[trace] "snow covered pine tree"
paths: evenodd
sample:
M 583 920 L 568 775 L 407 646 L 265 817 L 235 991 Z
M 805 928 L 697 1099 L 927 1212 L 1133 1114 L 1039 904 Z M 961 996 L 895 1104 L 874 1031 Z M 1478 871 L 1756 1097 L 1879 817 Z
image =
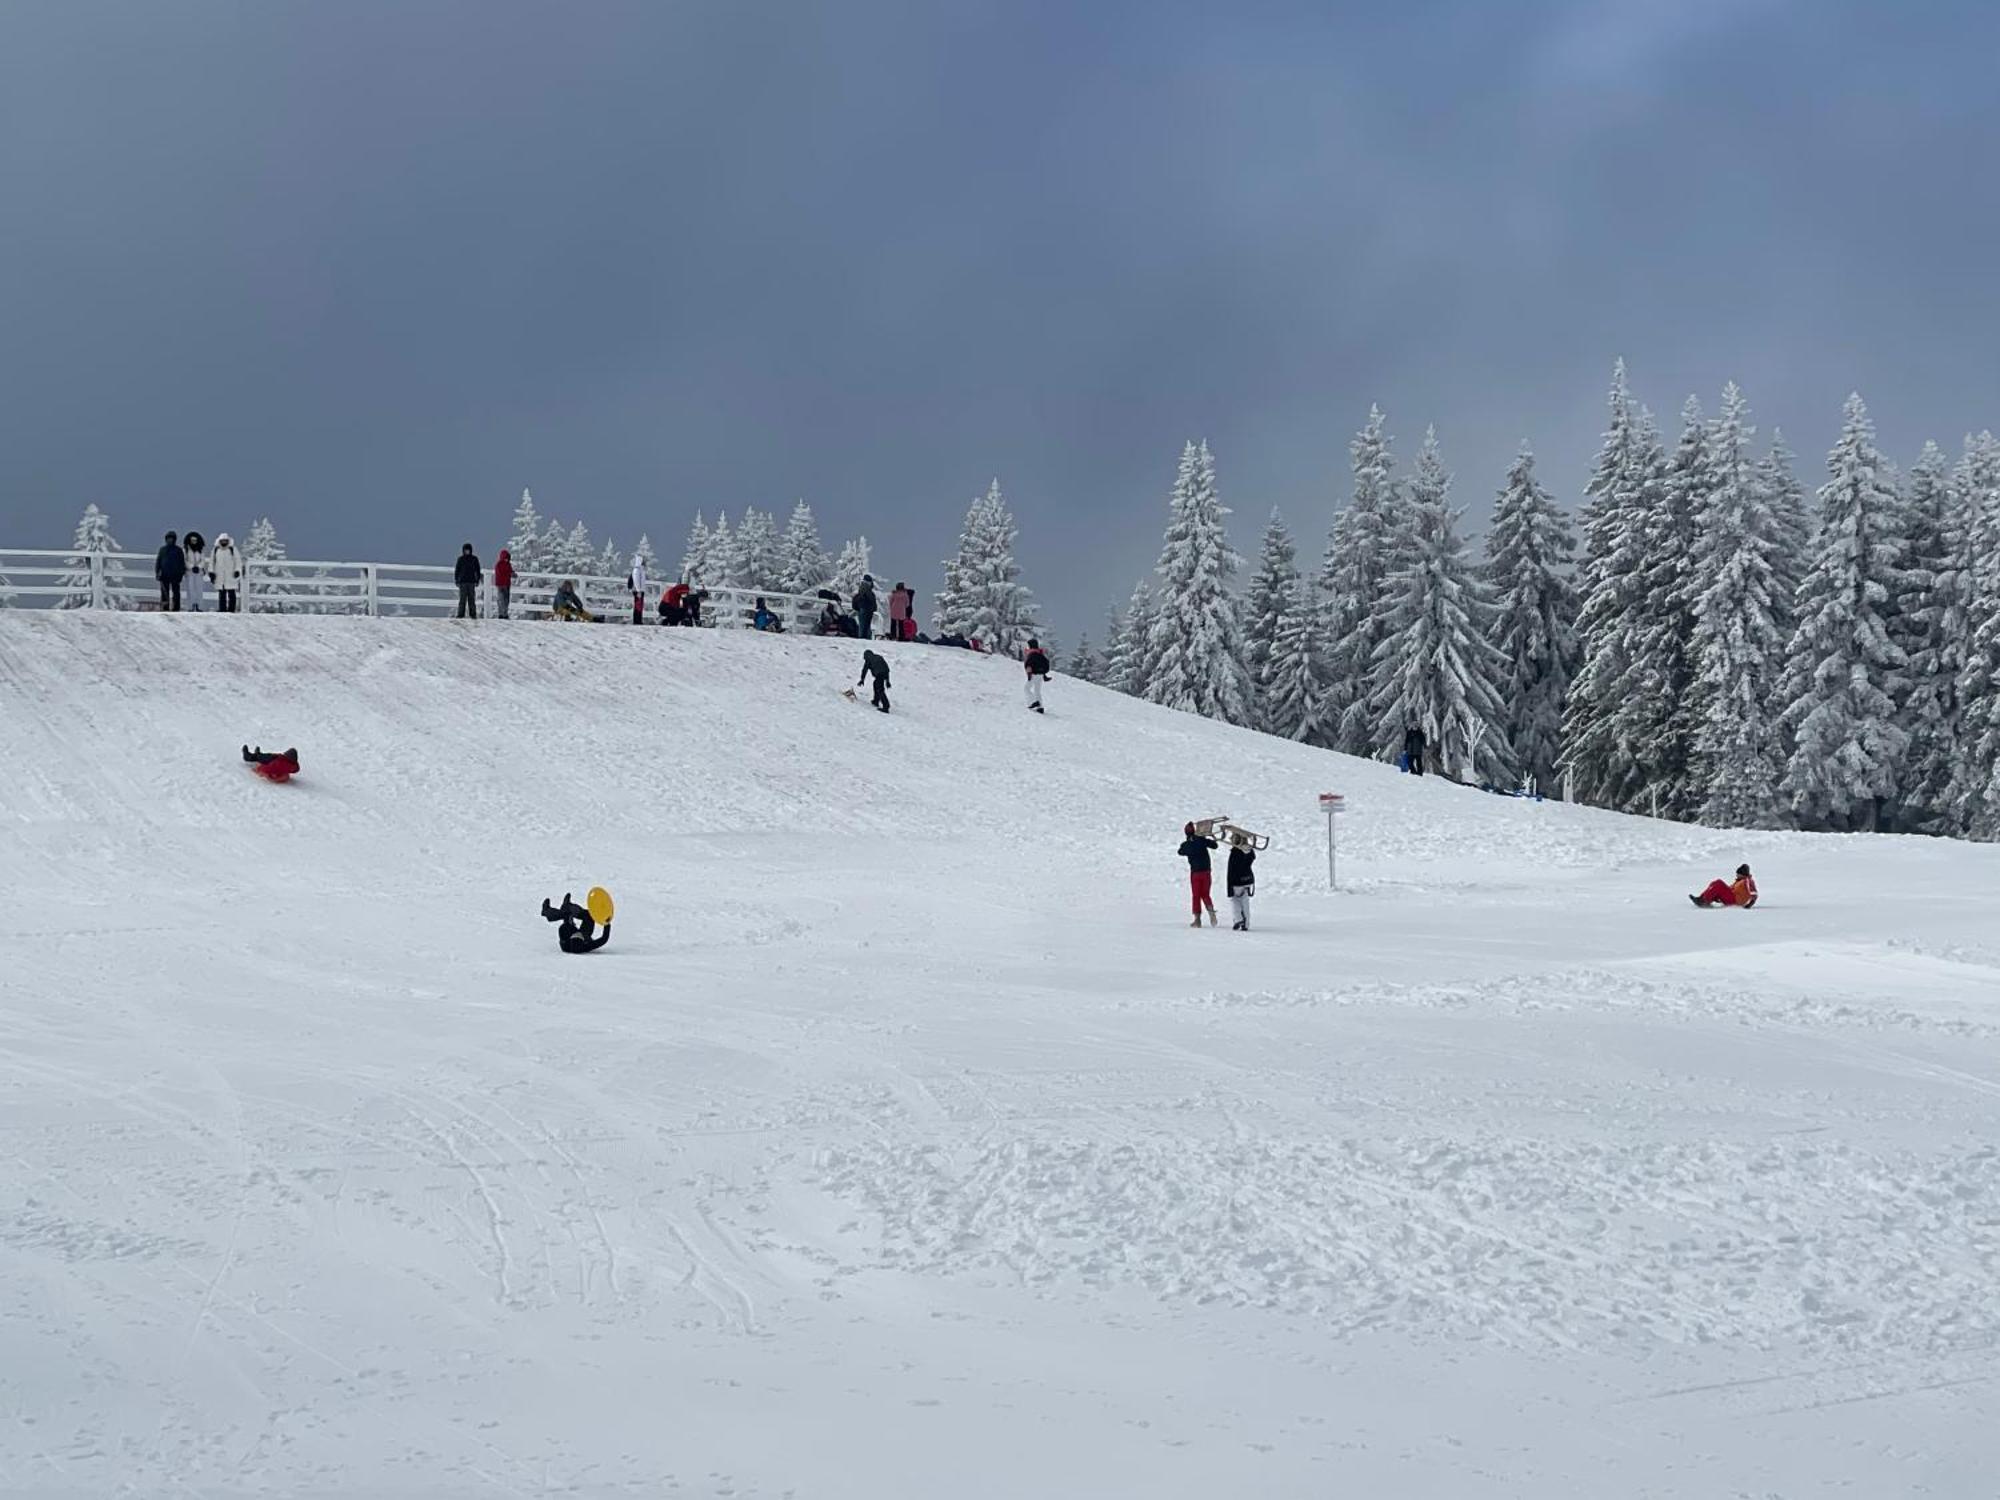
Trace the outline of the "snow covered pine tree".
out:
M 1485 580 L 1496 609 L 1493 639 L 1503 660 L 1495 686 L 1503 715 L 1500 727 L 1521 775 L 1544 794 L 1555 794 L 1564 702 L 1577 664 L 1576 618 L 1579 600 L 1570 578 L 1576 540 L 1569 522 L 1535 479 L 1533 453 L 1524 442 L 1500 494 L 1486 540 Z
M 1214 461 L 1205 443 L 1187 443 L 1170 500 L 1170 515 L 1157 572 L 1160 582 L 1160 605 L 1148 642 L 1152 658 L 1144 694 L 1151 702 L 1248 727 L 1253 720 L 1253 692 L 1245 663 L 1241 625 L 1229 584 L 1238 562 L 1224 532 L 1227 510 L 1219 502 Z

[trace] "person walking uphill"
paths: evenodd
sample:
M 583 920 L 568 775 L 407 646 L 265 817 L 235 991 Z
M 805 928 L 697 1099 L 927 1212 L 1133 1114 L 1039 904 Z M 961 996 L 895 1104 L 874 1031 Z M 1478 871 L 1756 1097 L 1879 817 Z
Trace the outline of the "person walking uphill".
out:
M 1176 852 L 1188 861 L 1193 915 L 1191 926 L 1198 928 L 1202 925 L 1202 916 L 1205 909 L 1211 926 L 1218 925 L 1218 916 L 1211 896 L 1212 876 L 1210 854 L 1217 846 L 1216 840 L 1198 832 L 1191 821 L 1184 826 L 1185 840 Z
M 455 565 L 454 577 L 458 592 L 458 604 L 456 618 L 478 618 L 476 591 L 483 580 L 483 570 L 470 542 L 465 542 Z
M 858 627 L 860 638 L 864 640 L 872 639 L 872 627 L 875 616 L 878 611 L 878 601 L 871 575 L 864 574 L 859 588 L 851 600 Z
M 1254 878 L 1253 869 L 1256 853 L 1239 833 L 1232 838 L 1226 869 L 1226 887 L 1234 915 L 1232 930 L 1249 931 L 1249 901 L 1254 892 Z
M 499 553 L 493 573 L 495 591 L 496 617 L 503 620 L 509 618 L 511 591 L 514 573 L 510 550 L 503 548 Z
M 1027 675 L 1026 681 L 1027 703 L 1031 711 L 1043 713 L 1042 690 L 1051 673 L 1049 658 L 1039 645 L 1038 640 L 1031 639 L 1024 659 Z
M 156 556 L 156 577 L 160 591 L 160 608 L 162 612 L 180 612 L 182 583 L 187 570 L 186 555 L 179 543 L 176 531 L 168 531 Z
M 208 567 L 208 577 L 217 589 L 217 612 L 231 613 L 240 612 L 240 589 L 243 576 L 243 562 L 228 533 L 218 534 Z
M 648 583 L 642 555 L 635 550 L 632 559 L 628 579 L 633 598 L 633 625 L 642 625 L 646 624 L 646 597 L 648 593 Z
M 885 658 L 867 648 L 863 653 L 861 677 L 857 679 L 857 687 L 872 676 L 873 680 L 872 704 L 877 710 L 886 714 L 891 711 L 887 692 L 890 682 L 889 666 Z

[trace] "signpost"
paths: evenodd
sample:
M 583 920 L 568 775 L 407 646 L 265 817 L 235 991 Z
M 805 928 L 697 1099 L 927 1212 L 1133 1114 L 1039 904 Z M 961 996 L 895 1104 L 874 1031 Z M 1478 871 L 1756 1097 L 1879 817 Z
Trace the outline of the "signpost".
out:
M 1344 797 L 1339 793 L 1325 792 L 1319 795 L 1319 806 L 1326 815 L 1329 868 L 1329 890 L 1337 889 L 1336 872 L 1335 817 L 1344 811 Z

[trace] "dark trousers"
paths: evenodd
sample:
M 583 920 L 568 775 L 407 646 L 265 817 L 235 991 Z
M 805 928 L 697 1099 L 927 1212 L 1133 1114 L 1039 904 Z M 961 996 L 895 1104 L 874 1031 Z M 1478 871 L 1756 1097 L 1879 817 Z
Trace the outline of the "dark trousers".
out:
M 475 586 L 460 586 L 458 593 L 458 602 L 456 618 L 478 618 L 475 594 Z
M 181 578 L 159 580 L 161 611 L 178 612 L 181 608 Z
M 872 706 L 885 713 L 891 711 L 885 682 L 880 676 L 873 679 Z
M 239 589 L 218 589 L 218 612 L 229 613 L 239 612 Z
M 633 596 L 633 625 L 645 625 L 645 595 L 636 592 Z
M 1422 747 L 1406 750 L 1409 763 L 1410 773 L 1420 776 L 1424 774 L 1424 768 L 1423 761 L 1424 751 Z
M 875 611 L 871 610 L 862 610 L 857 612 L 857 621 L 859 629 L 859 637 L 864 640 L 872 639 L 872 625 Z
M 501 619 L 509 619 L 511 586 L 496 587 L 496 616 Z

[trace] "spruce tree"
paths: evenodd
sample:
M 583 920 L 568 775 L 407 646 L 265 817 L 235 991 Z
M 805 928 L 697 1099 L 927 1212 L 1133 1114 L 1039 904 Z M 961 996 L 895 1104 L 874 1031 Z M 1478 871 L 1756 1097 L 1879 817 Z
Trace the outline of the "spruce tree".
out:
M 1549 794 L 1555 790 L 1565 702 L 1577 664 L 1576 619 L 1579 603 L 1571 575 L 1576 544 L 1573 528 L 1535 478 L 1533 451 L 1524 443 L 1499 495 L 1487 537 L 1484 578 L 1496 609 L 1493 639 L 1502 660 L 1496 688 L 1502 714 L 1499 728 L 1521 775 Z
M 1151 676 L 1154 654 L 1151 642 L 1157 611 L 1150 585 L 1142 580 L 1136 586 L 1121 617 L 1120 624 L 1107 655 L 1106 685 L 1134 697 L 1145 697 Z
M 1722 410 L 1707 444 L 1711 477 L 1694 518 L 1692 576 L 1697 584 L 1692 642 L 1701 718 L 1695 739 L 1700 821 L 1713 827 L 1772 828 L 1784 825 L 1778 792 L 1781 758 L 1773 696 L 1786 645 L 1777 619 L 1776 562 L 1784 535 L 1758 465 L 1750 458 L 1747 404 L 1733 382 L 1724 388 Z
M 1846 402 L 1842 435 L 1828 456 L 1829 482 L 1818 491 L 1819 521 L 1811 565 L 1801 586 L 1799 622 L 1788 649 L 1783 690 L 1784 718 L 1795 744 L 1781 784 L 1795 812 L 1808 827 L 1845 831 L 1878 826 L 1880 805 L 1892 797 L 1908 737 L 1896 721 L 1897 704 L 1906 687 L 1906 660 L 1890 635 L 1889 620 L 1900 571 L 1896 495 L 1885 478 L 1885 467 L 1865 405 L 1857 393 Z
M 1928 441 L 1909 475 L 1902 506 L 1905 546 L 1902 605 L 1892 620 L 1891 634 L 1908 662 L 1909 691 L 1898 721 L 1910 736 L 1908 756 L 1899 776 L 1897 829 L 1949 834 L 1956 827 L 1949 800 L 1954 771 L 1963 751 L 1964 726 L 1958 690 L 1972 633 L 1971 611 L 1970 527 L 1945 457 L 1936 444 Z
M 784 592 L 785 568 L 782 540 L 773 515 L 753 508 L 746 508 L 735 532 L 731 570 L 737 587 L 768 593 Z
M 1081 635 L 1065 669 L 1068 675 L 1081 681 L 1097 684 L 1103 682 L 1104 664 L 1102 656 L 1092 645 L 1089 634 Z
M 1157 571 L 1161 604 L 1148 641 L 1154 658 L 1145 695 L 1151 702 L 1239 725 L 1252 723 L 1254 695 L 1246 666 L 1238 604 L 1228 589 L 1238 561 L 1226 538 L 1225 518 L 1229 512 L 1219 501 L 1214 461 L 1205 442 L 1186 444 L 1171 497 L 1169 518 Z
M 801 498 L 796 504 L 782 539 L 782 585 L 785 592 L 797 595 L 811 595 L 827 584 L 832 569 L 821 542 L 812 510 Z
M 968 510 L 956 557 L 945 563 L 945 582 L 934 604 L 933 623 L 941 634 L 963 633 L 995 653 L 1017 658 L 1037 631 L 1033 594 L 1019 582 L 1019 569 L 1014 556 L 1018 528 L 995 479 L 984 496 L 974 500 Z
M 1266 664 L 1268 683 L 1262 702 L 1263 728 L 1269 733 L 1304 743 L 1325 744 L 1332 728 L 1324 721 L 1330 702 L 1319 640 L 1320 611 L 1310 581 L 1296 576 L 1273 629 L 1272 646 Z
M 560 577 L 567 576 L 572 572 L 568 532 L 556 518 L 550 516 L 544 528 L 539 548 L 539 555 L 544 572 Z
M 691 526 L 685 543 L 679 578 L 692 584 L 708 582 L 709 558 L 712 543 L 711 531 L 702 512 L 698 510 Z
M 585 523 L 578 521 L 570 529 L 562 543 L 563 572 L 579 578 L 595 575 L 598 567 L 598 551 Z
M 520 502 L 513 515 L 507 548 L 516 572 L 532 573 L 543 571 L 546 565 L 543 555 L 544 534 L 542 522 L 529 490 L 524 488 Z
M 718 517 L 710 534 L 709 544 L 701 562 L 702 572 L 699 579 L 705 587 L 725 588 L 738 586 L 739 581 L 736 574 L 737 558 L 736 538 L 732 531 L 726 510 L 718 512 Z
M 591 571 L 603 578 L 630 581 L 630 558 L 608 537 L 599 549 Z
M 1785 445 L 1781 430 L 1773 428 L 1771 446 L 1759 466 L 1758 477 L 1768 501 L 1779 541 L 1774 560 L 1774 617 L 1782 639 L 1788 642 L 1797 624 L 1798 595 L 1811 553 L 1813 519 L 1807 493 L 1795 470 L 1795 456 Z
M 1431 429 L 1416 463 L 1409 493 L 1406 560 L 1389 579 L 1389 622 L 1371 673 L 1369 702 L 1376 726 L 1370 742 L 1381 751 L 1401 744 L 1408 726 L 1424 730 L 1430 755 L 1441 769 L 1496 784 L 1511 784 L 1514 771 L 1495 684 L 1505 664 L 1491 642 L 1492 605 L 1468 558 L 1457 528 L 1459 512 L 1449 504 L 1450 479 Z
M 278 537 L 272 519 L 266 516 L 255 521 L 241 549 L 244 566 L 243 593 L 247 609 L 256 612 L 288 612 L 288 600 L 296 591 L 280 572 L 268 571 L 288 563 L 287 547 Z
M 1279 511 L 1274 507 L 1264 535 L 1258 565 L 1251 578 L 1245 604 L 1245 656 L 1258 706 L 1260 726 L 1271 678 L 1270 667 L 1279 622 L 1287 612 L 1296 610 L 1298 570 L 1295 545 Z
M 1394 462 L 1384 414 L 1372 405 L 1365 427 L 1350 442 L 1352 497 L 1333 525 L 1320 573 L 1320 592 L 1325 614 L 1322 630 L 1329 698 L 1325 719 L 1334 748 L 1367 756 L 1375 751 L 1376 725 L 1369 702 L 1370 675 L 1388 619 L 1389 585 L 1407 530 L 1401 519 L 1402 503 L 1392 473 Z
M 112 532 L 110 518 L 92 502 L 86 506 L 73 535 L 71 554 L 66 560 L 72 567 L 56 581 L 66 592 L 59 598 L 56 608 L 66 610 L 92 607 L 93 595 L 89 555 L 97 553 L 116 553 L 122 549 Z M 114 558 L 107 558 L 104 567 L 107 606 L 115 609 L 126 607 L 117 591 L 125 582 L 124 564 Z
M 658 558 L 650 542 L 649 534 L 643 532 L 634 550 L 644 569 L 650 585 L 659 585 L 664 583 L 664 575 Z
M 867 537 L 861 536 L 844 544 L 833 567 L 832 587 L 840 594 L 843 600 L 851 600 L 860 587 L 863 577 L 872 574 L 871 548 Z
M 2000 443 L 1990 431 L 1966 439 L 1965 453 L 1955 472 L 1970 578 L 1966 588 L 1967 644 L 1956 690 L 1963 720 L 1948 801 L 1955 830 L 1982 840 L 2000 839 Z

